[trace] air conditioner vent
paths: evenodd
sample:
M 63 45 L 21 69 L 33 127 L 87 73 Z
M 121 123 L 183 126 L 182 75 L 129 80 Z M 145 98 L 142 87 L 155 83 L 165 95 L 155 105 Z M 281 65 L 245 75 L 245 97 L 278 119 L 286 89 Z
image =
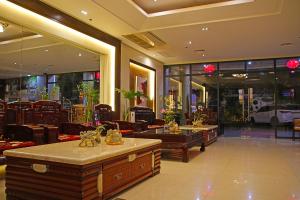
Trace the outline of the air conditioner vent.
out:
M 160 47 L 166 44 L 165 42 L 156 35 L 151 32 L 143 32 L 141 33 L 132 34 L 128 35 L 124 35 L 124 37 L 138 45 L 146 49 L 151 49 Z

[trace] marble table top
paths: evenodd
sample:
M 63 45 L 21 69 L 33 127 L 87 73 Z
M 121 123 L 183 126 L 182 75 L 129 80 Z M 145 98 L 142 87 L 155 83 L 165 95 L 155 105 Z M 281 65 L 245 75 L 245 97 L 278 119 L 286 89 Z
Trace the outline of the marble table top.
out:
M 17 149 L 9 150 L 4 151 L 4 155 L 7 156 L 40 160 L 56 162 L 78 165 L 83 165 L 99 161 L 110 158 L 144 148 L 152 146 L 161 143 L 161 140 L 151 139 L 125 138 L 123 138 L 125 144 L 121 145 L 108 145 L 104 142 L 104 138 L 102 138 L 102 143 L 95 147 L 79 147 L 80 140 L 74 141 L 42 145 Z
M 192 125 L 185 125 L 183 126 L 179 126 L 179 129 L 184 130 L 192 130 L 201 131 L 205 131 L 212 130 L 218 128 L 218 126 L 216 125 L 204 125 L 201 127 L 195 127 Z

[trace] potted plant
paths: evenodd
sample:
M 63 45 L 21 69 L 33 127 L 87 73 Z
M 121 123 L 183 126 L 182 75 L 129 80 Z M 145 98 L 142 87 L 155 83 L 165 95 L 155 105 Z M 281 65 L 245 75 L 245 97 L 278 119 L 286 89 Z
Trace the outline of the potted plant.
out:
M 122 95 L 125 100 L 123 116 L 123 118 L 126 122 L 127 121 L 129 117 L 130 109 L 128 105 L 130 101 L 130 100 L 134 100 L 137 97 L 144 97 L 149 98 L 142 93 L 143 92 L 138 91 L 128 90 L 120 89 L 116 88 L 115 91 L 121 94 L 122 94 Z

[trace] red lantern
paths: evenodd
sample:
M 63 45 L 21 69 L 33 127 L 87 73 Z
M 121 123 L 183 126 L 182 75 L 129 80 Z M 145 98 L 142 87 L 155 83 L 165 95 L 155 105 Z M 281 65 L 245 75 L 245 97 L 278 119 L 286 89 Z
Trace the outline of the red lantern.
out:
M 212 73 L 216 71 L 216 66 L 212 64 L 207 64 L 209 65 L 204 65 L 204 68 L 203 69 L 205 73 Z
M 293 70 L 297 68 L 299 65 L 299 61 L 295 59 L 292 59 L 288 61 L 286 65 L 289 69 Z

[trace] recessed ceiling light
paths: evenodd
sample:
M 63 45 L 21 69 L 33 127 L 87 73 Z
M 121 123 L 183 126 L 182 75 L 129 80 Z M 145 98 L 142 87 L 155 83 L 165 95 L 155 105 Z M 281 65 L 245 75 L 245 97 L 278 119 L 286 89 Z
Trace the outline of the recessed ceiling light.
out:
M 189 41 L 190 46 L 192 43 L 192 41 Z
M 16 63 L 15 61 L 14 65 L 18 64 Z
M 248 65 L 251 65 L 252 63 L 252 61 L 248 61 Z
M 208 31 L 208 27 L 202 27 L 202 31 Z
M 77 55 L 80 57 L 83 55 L 80 53 Z
M 203 58 L 205 55 L 206 54 L 202 54 Z
M 85 15 L 89 14 L 88 13 L 87 11 L 83 10 L 81 10 L 81 13 Z

